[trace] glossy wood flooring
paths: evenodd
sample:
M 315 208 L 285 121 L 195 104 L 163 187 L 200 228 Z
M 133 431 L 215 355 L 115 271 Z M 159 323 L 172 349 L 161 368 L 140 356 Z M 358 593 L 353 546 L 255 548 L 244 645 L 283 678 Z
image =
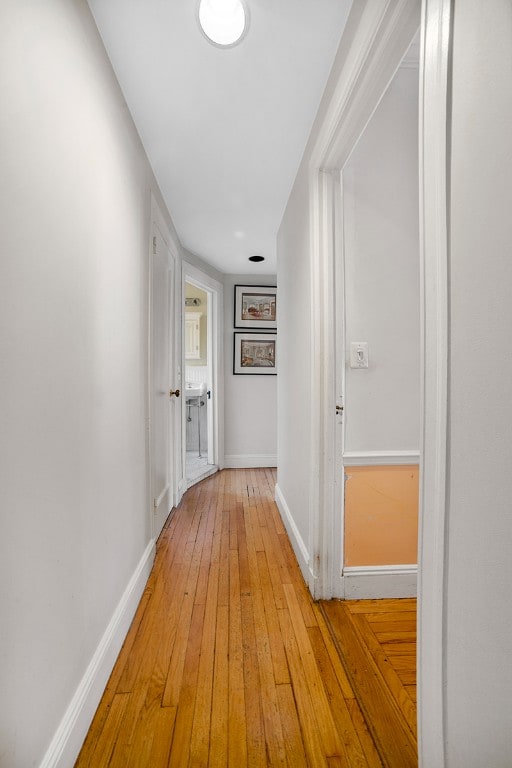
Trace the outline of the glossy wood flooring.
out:
M 406 766 L 413 768 L 417 765 L 416 708 L 416 600 L 398 600 L 332 601 L 320 603 L 323 612 L 376 746 L 386 766 Z
M 400 768 L 415 765 L 413 671 L 411 667 L 413 602 L 381 601 L 369 604 L 313 603 L 305 586 L 273 498 L 275 479 L 273 470 L 224 470 L 190 489 L 159 538 L 155 565 L 135 618 L 76 764 L 77 768 L 155 768 L 275 766 L 341 768 Z M 399 629 L 403 618 L 408 629 Z

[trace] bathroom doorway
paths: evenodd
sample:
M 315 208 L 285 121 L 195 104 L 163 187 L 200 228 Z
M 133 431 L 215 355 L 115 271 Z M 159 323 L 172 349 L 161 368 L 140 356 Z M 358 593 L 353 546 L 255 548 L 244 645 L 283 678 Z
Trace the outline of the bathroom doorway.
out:
M 218 293 L 212 286 L 200 281 L 196 275 L 191 275 L 189 270 L 185 269 L 183 291 L 183 344 L 184 366 L 183 388 L 185 477 L 187 488 L 217 471 L 219 467 L 218 432 L 219 391 L 218 376 L 218 308 L 219 298 Z

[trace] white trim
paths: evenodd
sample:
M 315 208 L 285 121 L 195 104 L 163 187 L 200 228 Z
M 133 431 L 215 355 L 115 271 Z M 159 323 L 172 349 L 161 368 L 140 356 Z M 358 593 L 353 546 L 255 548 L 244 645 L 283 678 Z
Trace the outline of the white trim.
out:
M 447 495 L 446 473 L 448 421 L 448 293 L 449 287 L 448 264 L 448 201 L 450 154 L 450 79 L 453 0 L 424 0 L 420 60 L 420 232 L 422 352 L 422 417 L 420 483 L 418 614 L 418 745 L 420 766 L 442 768 L 446 765 L 445 742 L 445 685 L 444 651 L 446 646 L 445 603 L 445 534 Z
M 188 487 L 187 481 L 185 477 L 183 477 L 179 482 L 177 490 L 177 497 L 175 501 L 174 506 L 178 506 L 179 503 L 183 495 L 189 486 Z
M 170 489 L 170 484 L 167 484 L 167 485 L 163 490 L 157 499 L 153 501 L 154 509 L 156 511 L 160 505 L 164 498 L 168 493 Z
M 271 454 L 238 454 L 236 455 L 225 455 L 224 462 L 224 468 L 273 468 L 277 467 L 277 455 Z
M 210 294 L 211 304 L 211 310 L 210 314 L 212 321 L 208 323 L 208 338 L 209 344 L 208 359 L 211 376 L 212 395 L 211 422 L 209 419 L 208 451 L 209 457 L 220 470 L 225 466 L 224 455 L 224 344 L 223 327 L 224 285 L 197 267 L 184 260 L 182 260 L 182 307 L 184 307 L 185 287 L 186 282 L 192 283 Z M 186 476 L 186 443 L 185 410 L 183 406 L 182 417 L 182 445 L 184 481 L 188 488 Z M 183 348 L 182 361 L 182 385 L 184 381 L 186 363 Z M 180 322 L 182 326 L 182 338 L 184 331 L 184 322 L 182 318 L 183 313 L 180 308 Z M 210 434 L 213 430 L 213 442 Z
M 415 597 L 417 590 L 417 566 L 413 564 L 400 565 L 358 566 L 344 568 L 343 576 L 345 599 L 349 600 L 356 599 L 374 599 Z
M 304 579 L 309 584 L 314 583 L 315 578 L 310 566 L 310 558 L 308 550 L 300 534 L 284 496 L 278 484 L 275 485 L 275 501 L 281 516 Z
M 334 535 L 341 510 L 336 506 L 340 495 L 335 488 L 336 467 L 335 404 L 335 367 L 332 363 L 333 350 L 335 259 L 336 238 L 333 218 L 337 197 L 333 185 L 333 175 L 342 169 L 380 101 L 417 32 L 419 16 L 419 0 L 388 0 L 376 3 L 371 0 L 359 0 L 352 7 L 349 23 L 355 21 L 353 34 L 348 37 L 342 69 L 311 156 L 309 176 L 311 236 L 310 260 L 312 349 L 311 382 L 311 443 L 310 448 L 311 476 L 309 506 L 309 539 L 312 543 L 313 581 L 309 586 L 315 598 L 329 599 L 335 595 L 342 563 L 336 560 Z
M 411 466 L 418 465 L 420 461 L 420 454 L 419 450 L 412 451 L 407 450 L 405 451 L 352 451 L 343 453 L 343 462 L 344 466 L 400 466 L 398 465 Z
M 312 155 L 311 169 L 342 169 L 354 148 L 402 62 L 418 29 L 420 14 L 420 0 L 387 0 L 377 3 L 370 0 L 359 0 L 353 9 L 359 14 L 359 22 L 349 43 L 343 67 Z
M 169 360 L 169 375 L 174 374 L 177 366 L 179 345 L 181 341 L 176 332 L 175 318 L 178 301 L 179 270 L 181 259 L 179 248 L 173 237 L 157 200 L 151 191 L 150 210 L 150 238 L 148 254 L 147 293 L 148 297 L 147 316 L 146 428 L 146 456 L 147 466 L 146 477 L 151 530 L 153 537 L 157 538 L 160 532 L 156 530 L 155 502 L 152 473 L 152 402 L 152 351 L 153 295 L 152 291 L 153 269 L 153 240 L 157 229 L 167 249 L 168 265 L 170 274 L 169 336 L 170 349 Z M 171 414 L 169 411 L 169 447 L 171 464 L 168 469 L 169 491 L 169 504 L 177 506 L 181 498 L 180 493 L 181 479 L 178 475 L 182 474 L 180 453 L 182 440 L 181 423 L 177 418 L 172 418 L 174 429 L 171 428 Z M 160 493 L 160 503 L 164 498 Z M 170 315 L 174 311 L 174 317 Z
M 155 552 L 155 541 L 151 540 L 140 560 L 124 592 L 63 717 L 39 768 L 67 768 L 75 762 L 91 723 L 138 606 L 152 568 Z

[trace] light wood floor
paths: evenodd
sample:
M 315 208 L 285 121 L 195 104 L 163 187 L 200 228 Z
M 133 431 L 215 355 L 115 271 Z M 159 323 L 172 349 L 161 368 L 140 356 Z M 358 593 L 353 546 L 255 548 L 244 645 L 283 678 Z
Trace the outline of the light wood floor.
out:
M 165 527 L 158 544 L 154 568 L 133 623 L 76 764 L 77 768 L 156 768 L 272 766 L 346 768 L 405 768 L 416 765 L 414 685 L 414 601 L 336 602 L 313 603 L 303 581 L 273 499 L 275 472 L 263 470 L 224 470 L 190 489 Z

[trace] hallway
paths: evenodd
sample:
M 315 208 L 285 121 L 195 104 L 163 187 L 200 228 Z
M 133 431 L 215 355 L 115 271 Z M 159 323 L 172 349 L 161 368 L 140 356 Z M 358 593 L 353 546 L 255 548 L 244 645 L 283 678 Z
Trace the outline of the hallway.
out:
M 273 498 L 275 471 L 268 469 L 222 471 L 189 489 L 159 538 L 155 564 L 136 615 L 75 768 L 187 766 L 329 766 L 405 768 L 416 765 L 414 729 L 414 688 L 410 665 L 403 680 L 389 667 L 383 648 L 391 648 L 394 655 L 405 638 L 410 661 L 414 664 L 415 639 L 409 625 L 416 601 L 392 601 L 314 604 L 306 589 Z M 352 628 L 338 618 L 337 609 L 345 605 L 347 619 L 353 607 L 355 620 Z M 358 643 L 358 627 L 367 626 L 374 642 Z M 359 678 L 348 679 L 354 652 L 359 655 Z M 405 634 L 393 631 L 400 626 L 402 605 L 405 619 Z M 346 648 L 345 668 L 337 652 L 340 647 Z M 364 712 L 374 715 L 373 722 L 366 722 Z M 323 610 L 334 630 L 331 637 Z M 399 710 L 405 704 L 403 724 Z M 367 683 L 360 673 L 367 669 Z M 370 691 L 374 705 L 366 696 Z

